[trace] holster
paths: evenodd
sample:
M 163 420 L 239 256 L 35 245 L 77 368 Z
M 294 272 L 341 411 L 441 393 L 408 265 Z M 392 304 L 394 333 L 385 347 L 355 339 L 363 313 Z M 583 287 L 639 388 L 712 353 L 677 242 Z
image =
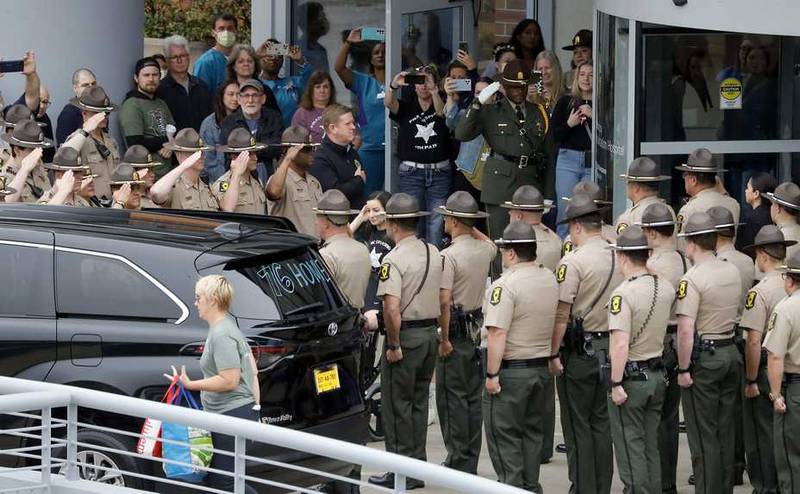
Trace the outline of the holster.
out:
M 735 344 L 741 356 L 745 359 L 746 347 L 746 341 L 744 337 L 742 328 L 737 324 L 734 327 L 733 332 L 734 336 L 733 337 Z
M 596 351 L 595 356 L 597 359 L 599 371 L 599 380 L 602 387 L 607 391 L 611 389 L 611 363 L 606 350 L 603 349 Z
M 699 361 L 700 354 L 702 350 L 701 345 L 702 343 L 699 335 L 695 330 L 693 341 L 693 345 L 691 355 L 691 363 L 693 364 Z
M 484 378 L 487 372 L 488 356 L 488 349 L 485 347 L 477 347 L 476 350 L 480 362 L 481 372 L 481 377 Z
M 380 334 L 385 336 L 386 334 L 386 329 L 383 314 L 380 310 L 377 314 L 377 330 Z
M 583 350 L 585 333 L 584 331 L 582 318 L 575 318 L 577 319 L 572 319 L 567 323 L 567 327 L 563 341 L 565 341 L 563 345 L 565 350 L 577 352 L 582 352 Z
M 677 367 L 678 363 L 677 356 L 677 347 L 676 334 L 667 334 L 667 338 L 665 342 L 665 348 L 662 357 L 663 358 L 664 366 L 667 370 L 673 370 Z

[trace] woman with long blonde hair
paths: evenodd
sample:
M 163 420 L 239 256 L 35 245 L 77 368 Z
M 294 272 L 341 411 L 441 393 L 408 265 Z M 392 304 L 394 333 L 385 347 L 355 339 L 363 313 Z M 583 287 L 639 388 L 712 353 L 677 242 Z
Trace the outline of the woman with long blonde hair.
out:
M 556 104 L 566 90 L 562 68 L 559 60 L 555 53 L 551 50 L 544 50 L 537 55 L 534 64 L 534 69 L 542 74 L 541 85 L 533 85 L 529 86 L 528 97 L 529 101 L 540 104 L 547 110 L 549 116 L 551 117 Z

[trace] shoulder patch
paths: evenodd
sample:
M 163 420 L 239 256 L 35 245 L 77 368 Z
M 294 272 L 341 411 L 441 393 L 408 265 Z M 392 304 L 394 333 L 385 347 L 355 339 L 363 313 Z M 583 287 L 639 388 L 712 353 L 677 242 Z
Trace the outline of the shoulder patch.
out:
M 573 247 L 573 245 L 571 241 L 567 240 L 563 245 L 562 250 L 562 256 L 567 254 L 571 252 Z
M 385 263 L 381 265 L 379 276 L 379 280 L 381 281 L 385 281 L 389 279 L 390 273 L 390 264 L 386 263 Z
M 490 301 L 491 305 L 495 305 L 499 304 L 501 300 L 502 289 L 503 288 L 498 286 L 498 287 L 493 288 L 492 293 L 491 291 Z
M 778 313 L 774 312 L 773 312 L 770 318 L 768 323 L 767 330 L 770 331 L 774 328 Z
M 623 222 L 624 223 L 619 223 L 616 230 L 617 235 L 621 234 L 625 229 L 627 229 L 629 225 L 628 224 Z
M 219 186 L 219 190 L 220 192 L 224 192 L 228 190 L 229 186 L 229 182 L 225 181 L 222 181 Z
M 556 272 L 556 278 L 559 283 L 563 282 L 565 279 L 566 274 L 567 270 L 567 265 L 565 264 L 561 264 L 558 268 Z
M 610 301 L 610 314 L 618 314 L 621 312 L 622 304 L 622 299 L 620 295 L 613 295 Z
M 756 292 L 751 290 L 747 294 L 745 302 L 745 308 L 749 310 L 753 308 L 756 297 Z
M 685 297 L 687 293 L 688 282 L 685 280 L 681 280 L 678 286 L 677 293 L 677 298 L 680 299 L 686 298 Z

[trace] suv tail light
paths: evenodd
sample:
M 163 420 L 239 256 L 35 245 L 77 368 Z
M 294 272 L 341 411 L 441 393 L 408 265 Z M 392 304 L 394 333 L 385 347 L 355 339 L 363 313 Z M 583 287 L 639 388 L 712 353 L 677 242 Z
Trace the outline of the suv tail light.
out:
M 250 347 L 258 369 L 261 370 L 269 367 L 288 354 L 294 352 L 295 348 L 295 344 L 288 344 L 282 340 L 274 338 L 257 338 L 259 339 L 248 338 L 247 341 Z M 180 354 L 186 356 L 201 357 L 205 347 L 205 342 L 197 342 L 188 344 L 181 348 Z

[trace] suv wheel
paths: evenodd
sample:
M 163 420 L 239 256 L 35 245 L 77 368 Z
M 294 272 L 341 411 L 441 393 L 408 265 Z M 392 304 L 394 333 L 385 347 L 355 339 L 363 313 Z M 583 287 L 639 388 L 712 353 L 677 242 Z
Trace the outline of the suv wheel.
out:
M 370 390 L 365 398 L 365 404 L 369 415 L 368 430 L 371 443 L 372 442 L 379 442 L 384 440 L 384 430 L 381 412 L 381 390 L 379 384 Z
M 89 446 L 79 445 L 77 455 L 79 478 L 90 481 L 121 487 L 126 487 L 136 489 L 146 489 L 149 484 L 146 480 L 125 475 L 121 472 L 130 472 L 140 474 L 146 474 L 141 463 L 136 458 L 122 454 L 98 449 L 93 449 Z M 93 430 L 80 430 L 77 435 L 78 442 L 121 451 L 134 452 L 136 446 L 133 439 Z M 58 456 L 62 459 L 66 457 L 66 448 L 60 448 Z M 59 469 L 59 474 L 65 474 L 66 464 Z

